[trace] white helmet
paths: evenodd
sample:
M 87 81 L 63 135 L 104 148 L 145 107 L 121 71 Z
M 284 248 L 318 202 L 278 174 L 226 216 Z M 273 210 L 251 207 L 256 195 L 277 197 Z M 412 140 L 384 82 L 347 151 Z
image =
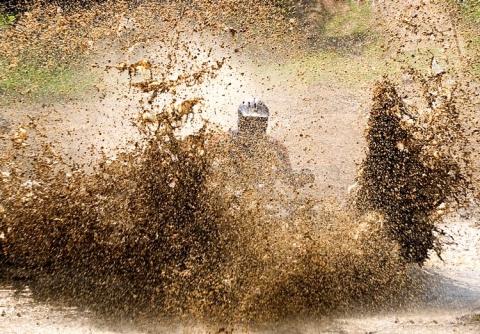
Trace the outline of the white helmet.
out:
M 244 101 L 242 103 L 238 108 L 238 113 L 239 117 L 245 117 L 243 118 L 254 117 L 267 118 L 268 120 L 269 114 L 269 110 L 267 106 L 260 100 L 255 98 L 251 98 Z

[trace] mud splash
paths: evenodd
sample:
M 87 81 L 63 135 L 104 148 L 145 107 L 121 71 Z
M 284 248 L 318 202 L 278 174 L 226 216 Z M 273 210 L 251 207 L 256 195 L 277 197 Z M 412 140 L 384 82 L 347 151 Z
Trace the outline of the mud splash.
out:
M 328 204 L 303 196 L 292 187 L 276 183 L 257 190 L 257 182 L 247 183 L 248 175 L 223 175 L 229 164 L 238 164 L 242 161 L 225 161 L 219 173 L 214 160 L 225 156 L 231 149 L 218 147 L 206 129 L 183 137 L 179 132 L 199 101 L 185 101 L 178 106 L 173 105 L 158 112 L 144 111 L 138 120 L 144 136 L 133 151 L 121 154 L 114 160 L 103 159 L 93 174 L 66 169 L 59 158 L 47 146 L 34 165 L 34 179 L 26 181 L 12 159 L 7 159 L 10 167 L 3 175 L 2 253 L 4 266 L 22 269 L 23 274 L 40 283 L 32 288 L 36 294 L 51 296 L 60 289 L 62 298 L 71 298 L 101 312 L 120 315 L 158 314 L 224 321 L 269 321 L 291 317 L 318 315 L 359 306 L 375 306 L 401 290 L 405 283 L 405 269 L 394 242 L 389 239 L 379 224 L 380 216 L 370 214 L 359 217 L 338 210 L 335 203 Z M 155 95 L 164 93 L 173 83 L 148 80 L 136 86 Z M 278 214 L 281 208 L 297 209 L 288 215 Z M 251 159 L 246 164 L 276 163 Z M 243 188 L 240 195 L 232 187 Z M 275 180 L 274 176 L 266 174 L 265 178 Z
M 273 321 L 281 319 L 319 316 L 333 312 L 401 303 L 405 290 L 423 282 L 411 282 L 405 260 L 422 263 L 434 245 L 433 230 L 440 206 L 462 189 L 463 180 L 451 151 L 434 154 L 436 147 L 446 147 L 462 137 L 444 128 L 431 127 L 425 138 L 417 138 L 422 122 L 455 121 L 455 113 L 449 101 L 439 106 L 433 99 L 425 119 L 409 115 L 390 83 L 380 84 L 376 91 L 369 132 L 370 150 L 361 176 L 359 202 L 364 201 L 359 212 L 291 187 L 271 177 L 270 184 L 247 183 L 256 172 L 254 160 L 248 161 L 241 176 L 214 168 L 219 159 L 225 167 L 240 162 L 229 159 L 229 147 L 217 147 L 209 121 L 202 120 L 198 129 L 191 122 L 210 112 L 204 104 L 206 94 L 198 87 L 232 64 L 231 54 L 240 54 L 250 57 L 283 56 L 304 43 L 291 29 L 294 21 L 284 19 L 285 12 L 274 6 L 234 1 L 215 3 L 194 0 L 188 8 L 181 2 L 164 3 L 146 2 L 141 6 L 103 4 L 71 14 L 58 7 L 34 7 L 20 20 L 21 34 L 12 29 L 2 36 L 10 45 L 2 56 L 22 63 L 34 54 L 42 55 L 41 65 L 73 61 L 67 55 L 75 55 L 74 63 L 96 58 L 104 48 L 118 51 L 122 54 L 101 55 L 100 59 L 112 58 L 104 68 L 113 78 L 117 70 L 128 77 L 126 88 L 118 86 L 120 99 L 126 94 L 129 107 L 139 112 L 136 121 L 140 136 L 114 158 L 105 156 L 93 164 L 93 172 L 74 168 L 56 150 L 56 143 L 47 143 L 29 162 L 20 157 L 27 148 L 34 123 L 16 130 L 11 151 L 2 153 L 1 214 L 1 265 L 12 277 L 33 279 L 32 291 L 39 299 L 56 300 L 86 307 L 107 316 L 168 317 L 225 322 Z M 374 156 L 376 143 L 393 155 L 379 166 L 382 156 Z M 96 87 L 100 96 L 111 94 L 108 79 Z M 390 182 L 376 182 L 394 168 L 397 179 Z M 400 199 L 390 192 L 396 185 L 406 189 Z M 422 174 L 408 182 L 404 179 L 412 168 Z M 418 195 L 416 188 L 430 185 L 429 193 Z M 233 38 L 237 47 L 221 52 Z M 156 42 L 162 43 L 163 51 L 151 52 Z M 246 23 L 238 13 L 252 11 Z M 206 34 L 216 42 L 210 44 L 201 40 Z M 441 98 L 450 96 L 442 90 L 436 94 Z M 404 129 L 402 124 L 411 120 L 414 124 Z M 61 51 L 61 56 L 51 54 L 49 50 Z M 73 30 L 79 38 L 70 38 Z
M 368 148 L 367 155 L 362 165 L 356 195 L 357 207 L 361 210 L 372 210 L 384 214 L 392 238 L 400 243 L 402 255 L 407 261 L 422 264 L 429 256 L 429 252 L 434 249 L 440 250 L 435 234 L 435 226 L 448 213 L 465 204 L 470 181 L 468 153 L 465 149 L 467 141 L 455 107 L 455 88 L 442 83 L 442 74 L 425 79 L 414 73 L 410 74 L 417 80 L 419 89 L 423 88 L 424 109 L 406 105 L 399 96 L 394 86 L 387 81 L 378 84 L 374 92 L 374 99 L 366 135 Z

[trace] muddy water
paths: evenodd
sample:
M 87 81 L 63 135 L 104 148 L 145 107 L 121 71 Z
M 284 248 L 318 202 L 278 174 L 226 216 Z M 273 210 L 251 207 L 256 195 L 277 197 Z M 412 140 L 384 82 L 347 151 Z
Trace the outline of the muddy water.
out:
M 203 139 L 164 141 L 172 132 L 151 133 L 150 115 L 172 114 L 162 125 L 182 123 L 177 129 L 184 135 L 206 123 L 223 132 L 235 126 L 235 107 L 245 95 L 262 95 L 273 112 L 269 133 L 286 145 L 295 168 L 311 168 L 317 178 L 311 188 L 303 189 L 295 204 L 302 208 L 333 195 L 336 210 L 343 211 L 347 187 L 352 184 L 365 152 L 363 132 L 366 127 L 372 88 L 350 89 L 332 79 L 312 84 L 292 76 L 281 82 L 274 73 L 260 74 L 258 63 L 266 62 L 285 61 L 285 51 L 272 55 L 270 51 L 284 45 L 287 35 L 303 53 L 305 44 L 296 33 L 291 35 L 295 22 L 268 17 L 271 8 L 255 7 L 266 19 L 248 23 L 243 32 L 235 14 L 240 10 L 252 10 L 230 1 L 221 13 L 207 2 L 197 1 L 198 13 L 173 6 L 165 8 L 165 26 L 160 25 L 152 6 L 132 13 L 124 7 L 111 7 L 103 19 L 114 28 L 102 24 L 89 36 L 82 35 L 67 52 L 77 52 L 79 46 L 90 48 L 85 59 L 103 72 L 90 101 L 52 103 L 42 106 L 8 108 L 6 115 L 15 130 L 28 123 L 29 140 L 12 160 L 27 171 L 26 177 L 34 176 L 32 159 L 54 160 L 54 167 L 47 165 L 38 188 L 16 174 L 15 184 L 6 179 L 5 193 L 11 193 L 8 224 L 15 231 L 7 236 L 10 261 L 14 263 L 13 278 L 2 282 L 0 331 L 10 333 L 64 332 L 93 333 L 219 332 L 310 333 L 324 332 L 343 333 L 478 332 L 479 297 L 478 276 L 478 228 L 473 221 L 451 220 L 443 229 L 457 241 L 445 240 L 444 263 L 434 259 L 422 269 L 403 264 L 394 243 L 382 233 L 383 219 L 373 214 L 357 221 L 338 212 L 324 212 L 317 221 L 310 215 L 299 220 L 272 220 L 255 195 L 237 203 L 221 201 L 209 192 L 200 192 L 208 201 L 188 197 L 190 192 L 210 190 L 176 163 L 179 157 L 203 171 Z M 384 23 L 394 31 L 394 39 L 409 45 L 400 52 L 409 53 L 423 43 L 416 35 L 426 35 L 406 24 L 419 17 L 401 2 L 380 5 L 388 19 Z M 50 179 L 61 163 L 51 156 L 38 154 L 42 141 L 50 144 L 73 170 L 88 171 L 82 178 Z M 199 321 L 188 322 L 188 316 L 203 318 L 218 305 L 238 304 L 228 325 L 214 325 Z M 442 27 L 452 24 L 434 4 L 417 2 L 425 12 L 421 18 L 425 21 L 431 11 Z M 62 9 L 48 8 L 55 19 L 54 32 L 69 35 Z M 200 96 L 202 102 L 186 114 L 189 122 L 178 122 L 181 102 L 190 101 Z M 132 65 L 146 58 L 153 66 L 154 82 L 148 81 L 150 73 Z M 71 20 L 95 25 L 100 12 L 76 16 Z M 45 15 L 38 11 L 26 16 L 25 30 L 35 33 L 35 18 Z M 136 313 L 111 319 L 109 314 L 142 300 L 131 309 Z M 273 325 L 237 325 L 256 318 L 280 320 Z M 281 322 L 281 314 L 295 315 L 296 310 L 308 317 Z M 455 38 L 448 30 L 439 29 L 427 43 L 445 32 L 444 39 Z M 160 142 L 176 154 L 168 156 L 151 142 Z M 164 226 L 159 212 L 170 214 L 169 226 Z M 98 163 L 111 166 L 90 175 Z M 431 27 L 432 22 L 413 22 L 418 28 Z M 190 23 L 174 23 L 183 12 Z M 115 163 L 115 154 L 126 149 L 128 153 Z M 61 277 L 76 274 L 82 277 L 64 282 Z M 185 229 L 183 216 L 198 230 Z M 187 185 L 171 175 L 189 176 Z M 201 22 L 199 29 L 189 31 L 191 22 Z M 45 219 L 53 228 L 45 232 L 41 227 Z M 156 311 L 155 316 L 142 310 L 143 304 Z M 185 318 L 162 319 L 164 313 Z M 397 21 L 408 26 L 395 31 Z M 111 270 L 119 276 L 99 276 Z M 48 32 L 44 44 L 52 43 Z M 31 211 L 21 209 L 25 201 Z M 326 71 L 344 73 L 337 68 Z M 43 47 L 27 43 L 26 47 Z
M 341 333 L 349 334 L 364 333 L 479 333 L 480 325 L 477 318 L 480 313 L 480 291 L 478 263 L 480 252 L 478 230 L 471 221 L 457 218 L 455 223 L 447 225 L 446 231 L 455 241 L 446 248 L 443 254 L 444 262 L 435 257 L 422 269 L 414 267 L 411 274 L 424 282 L 426 286 L 420 291 L 409 291 L 417 296 L 417 302 L 385 309 L 380 312 L 358 311 L 351 314 L 333 315 L 324 318 L 264 325 L 262 327 L 189 324 L 185 322 L 172 322 L 168 320 L 143 320 L 138 323 L 138 319 L 133 323 L 125 319 L 117 319 L 113 322 L 96 316 L 87 310 L 57 302 L 39 300 L 29 287 L 30 282 L 20 280 L 2 281 L 0 293 L 0 329 L 2 333 L 190 333 L 215 333 L 225 331 L 233 333 Z

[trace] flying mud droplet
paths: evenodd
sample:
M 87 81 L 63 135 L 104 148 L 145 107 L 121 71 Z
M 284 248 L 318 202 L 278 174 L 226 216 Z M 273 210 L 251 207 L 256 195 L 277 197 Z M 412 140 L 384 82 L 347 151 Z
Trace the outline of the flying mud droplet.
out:
M 415 286 L 410 280 L 408 262 L 423 263 L 431 250 L 436 248 L 435 223 L 460 201 L 469 182 L 457 107 L 455 86 L 442 81 L 447 72 L 432 59 L 431 68 L 434 78 L 415 77 L 426 106 L 412 107 L 403 101 L 394 85 L 386 80 L 374 87 L 374 97 L 366 136 L 368 149 L 356 185 L 348 189 L 356 207 L 303 190 L 300 185 L 314 182 L 311 174 L 285 175 L 281 156 L 264 141 L 235 143 L 230 133 L 219 132 L 218 119 L 203 117 L 223 110 L 212 108 L 211 96 L 224 100 L 257 90 L 268 91 L 272 78 L 260 79 L 261 61 L 295 60 L 299 53 L 324 47 L 354 56 L 356 51 L 343 43 L 356 46 L 367 38 L 359 34 L 319 41 L 316 25 L 328 19 L 328 14 L 319 18 L 313 1 L 306 4 L 309 14 L 292 18 L 286 2 L 196 1 L 188 2 L 157 1 L 88 3 L 86 9 L 47 5 L 33 6 L 1 34 L 0 60 L 8 59 L 8 69 L 22 68 L 23 73 L 52 71 L 61 77 L 74 73 L 74 92 L 86 62 L 103 81 L 94 83 L 104 107 L 87 103 L 84 112 L 92 117 L 84 123 L 73 149 L 85 149 L 91 124 L 101 119 L 100 109 L 110 109 L 114 131 L 92 145 L 100 157 L 85 168 L 63 155 L 58 148 L 69 145 L 69 133 L 45 140 L 33 150 L 34 139 L 48 137 L 44 132 L 60 130 L 23 125 L 10 137 L 10 125 L 0 125 L 13 148 L 0 153 L 0 269 L 20 269 L 35 279 L 31 287 L 36 298 L 80 305 L 104 315 L 142 319 L 146 316 L 237 323 L 318 317 L 355 308 L 374 309 L 410 298 L 401 293 Z M 122 149 L 104 150 L 130 123 L 134 123 L 135 133 Z M 74 125 L 81 116 L 82 102 L 65 117 Z M 57 109 L 46 104 L 44 117 L 57 122 Z M 316 64 L 308 64 L 297 71 L 304 82 Z M 410 33 L 421 26 L 414 16 L 405 21 Z M 312 122 L 313 132 L 325 131 L 325 125 Z M 316 108 L 315 102 L 305 95 L 302 100 Z M 38 67 L 22 67 L 34 58 Z M 244 69 L 253 61 L 253 76 Z M 332 83 L 321 78 L 321 90 Z M 302 141 L 312 136 L 302 129 Z M 237 91 L 227 90 L 238 80 Z M 121 119 L 122 108 L 130 112 Z M 245 80 L 250 75 L 260 82 Z M 319 154 L 318 144 L 311 154 Z M 68 88 L 60 87 L 67 97 Z
M 435 226 L 449 210 L 444 210 L 465 204 L 470 181 L 470 168 L 466 140 L 450 90 L 444 87 L 438 75 L 425 78 L 417 75 L 417 79 L 425 90 L 423 97 L 427 102 L 427 109 L 423 110 L 413 107 L 407 107 L 399 96 L 394 85 L 388 81 L 378 82 L 374 92 L 374 98 L 367 131 L 367 154 L 361 166 L 356 193 L 357 206 L 361 211 L 370 210 L 378 211 L 385 216 L 387 226 L 393 239 L 400 243 L 403 257 L 408 261 L 423 264 L 429 256 L 429 251 L 436 248 Z
M 191 135 L 182 135 L 181 130 L 194 113 L 201 113 L 201 99 L 190 99 L 142 112 L 137 125 L 144 136 L 134 148 L 111 159 L 104 156 L 93 173 L 69 170 L 50 146 L 36 160 L 33 180 L 25 180 L 21 173 L 12 172 L 9 183 L 2 183 L 2 203 L 6 213 L 1 219 L 2 243 L 2 261 L 14 267 L 21 266 L 37 277 L 43 277 L 47 272 L 57 278 L 53 287 L 45 279 L 37 293 L 63 291 L 63 298 L 73 298 L 112 313 L 136 315 L 140 312 L 207 319 L 245 321 L 272 320 L 303 315 L 311 315 L 349 308 L 353 304 L 372 305 L 387 300 L 405 284 L 404 267 L 396 246 L 386 235 L 374 215 L 355 216 L 337 209 L 334 203 L 322 202 L 298 192 L 290 182 L 282 181 L 276 154 L 259 143 L 257 157 L 249 160 L 237 160 L 242 155 L 230 140 L 217 142 L 205 126 Z M 202 70 L 180 75 L 178 81 L 154 79 L 158 84 L 154 86 L 132 83 L 133 89 L 156 92 L 159 98 L 171 93 L 171 88 L 198 83 L 222 68 L 214 63 Z M 359 284 L 358 272 L 369 271 L 364 284 Z M 105 282 L 114 287 L 121 287 L 120 294 L 105 288 Z M 105 293 L 102 304 L 97 299 Z M 121 67 L 128 72 L 130 64 Z
M 10 123 L 7 119 L 1 118 L 0 119 L 0 134 L 4 134 L 8 133 L 11 129 L 11 125 Z

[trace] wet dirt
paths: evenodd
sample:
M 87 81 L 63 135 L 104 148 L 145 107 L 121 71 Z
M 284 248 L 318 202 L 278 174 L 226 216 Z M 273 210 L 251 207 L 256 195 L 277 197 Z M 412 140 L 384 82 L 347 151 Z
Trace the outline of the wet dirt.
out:
M 59 303 L 37 300 L 29 287 L 29 283 L 24 281 L 1 281 L 0 328 L 3 333 L 152 333 L 220 333 L 224 332 L 235 333 L 341 333 L 349 334 L 364 333 L 479 333 L 480 327 L 477 317 L 480 312 L 480 290 L 477 265 L 480 255 L 480 245 L 478 241 L 478 231 L 475 221 L 452 216 L 448 225 L 443 226 L 452 241 L 444 250 L 443 255 L 444 262 L 434 256 L 424 268 L 412 267 L 412 274 L 426 283 L 423 293 L 419 293 L 417 302 L 386 309 L 380 312 L 370 312 L 362 310 L 351 315 L 332 315 L 313 320 L 309 319 L 293 322 L 272 324 L 262 327 L 190 324 L 186 322 L 173 323 L 169 320 L 147 320 L 133 324 L 126 320 L 117 319 L 114 323 L 100 319 L 87 310 Z
M 16 279 L 3 281 L 0 296 L 0 331 L 7 333 L 90 333 L 219 333 L 223 332 L 242 333 L 355 333 L 376 332 L 381 333 L 450 333 L 454 332 L 477 333 L 480 329 L 478 321 L 480 293 L 477 264 L 479 259 L 478 226 L 475 220 L 469 221 L 463 218 L 456 218 L 444 225 L 445 234 L 453 236 L 454 243 L 447 242 L 443 253 L 444 263 L 433 257 L 424 268 L 413 267 L 408 270 L 418 284 L 411 285 L 410 299 L 403 305 L 386 306 L 382 311 L 370 311 L 366 308 L 345 314 L 328 313 L 323 317 L 262 326 L 232 325 L 219 326 L 186 321 L 148 319 L 148 315 L 141 315 L 132 323 L 128 320 L 109 321 L 99 317 L 86 308 L 54 298 L 50 300 L 27 280 L 25 272 L 18 272 Z M 311 168 L 316 177 L 313 187 L 303 190 L 308 194 L 321 194 L 345 201 L 348 186 L 354 183 L 357 169 L 364 156 L 364 134 L 372 96 L 363 90 L 332 87 L 331 83 L 303 84 L 290 88 L 278 87 L 269 77 L 255 78 L 255 74 L 247 75 L 247 79 L 228 81 L 233 72 L 227 71 L 224 75 L 216 78 L 195 93 L 217 89 L 205 102 L 206 117 L 217 121 L 222 131 L 235 126 L 235 107 L 244 95 L 253 93 L 261 95 L 272 111 L 270 134 L 284 143 L 289 150 L 294 168 Z M 27 129 L 30 137 L 22 159 L 28 161 L 39 147 L 42 135 L 53 143 L 56 150 L 67 158 L 67 165 L 88 168 L 103 158 L 98 149 L 104 149 L 107 155 L 118 153 L 118 147 L 133 147 L 128 143 L 137 141 L 141 136 L 131 124 L 143 110 L 137 103 L 139 96 L 122 98 L 126 90 L 119 89 L 121 94 L 106 92 L 101 103 L 67 102 L 38 107 L 8 108 L 4 116 L 11 124 L 11 128 L 4 132 L 10 135 L 21 126 L 32 123 L 40 130 L 36 132 L 32 127 Z M 127 88 L 128 76 L 110 71 L 103 82 L 106 86 L 117 78 L 118 87 Z M 403 21 L 401 3 L 395 3 L 387 12 Z M 2 135 L 3 144 L 10 144 L 10 136 Z M 249 84 L 256 88 L 246 92 L 242 87 Z M 217 93 L 220 85 L 227 93 Z M 436 7 L 436 17 L 443 17 Z M 416 45 L 419 40 L 413 39 L 410 45 Z M 101 63 L 99 67 L 107 67 L 108 63 Z

